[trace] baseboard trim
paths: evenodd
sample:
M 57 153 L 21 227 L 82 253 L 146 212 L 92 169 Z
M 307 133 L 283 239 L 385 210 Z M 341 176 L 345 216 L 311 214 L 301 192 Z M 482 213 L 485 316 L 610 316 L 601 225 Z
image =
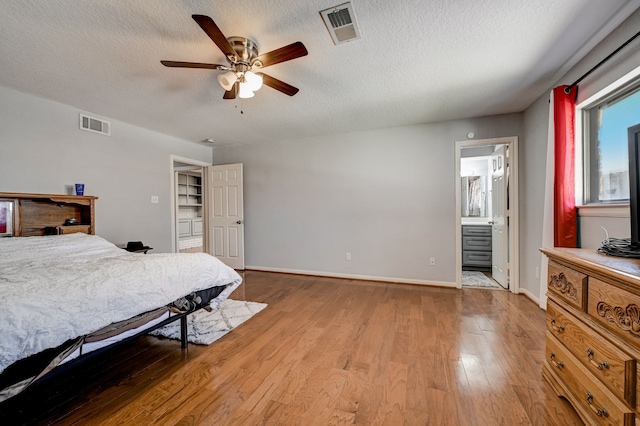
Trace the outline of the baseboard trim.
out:
M 390 283 L 405 284 L 420 285 L 438 287 L 456 288 L 456 282 L 434 281 L 387 277 L 351 274 L 334 273 L 317 271 L 302 270 L 282 268 L 255 266 L 245 266 L 245 270 L 250 270 L 293 274 L 315 276 L 346 279 L 369 281 L 386 282 Z
M 532 293 L 526 289 L 524 289 L 521 287 L 520 286 L 518 293 L 524 295 L 535 303 L 536 303 L 536 305 L 540 306 L 540 302 L 538 297 L 537 297 Z

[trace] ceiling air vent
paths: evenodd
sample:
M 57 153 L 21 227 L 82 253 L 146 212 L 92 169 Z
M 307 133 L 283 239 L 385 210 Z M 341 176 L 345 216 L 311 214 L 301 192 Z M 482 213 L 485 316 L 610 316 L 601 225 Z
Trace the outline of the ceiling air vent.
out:
M 355 40 L 360 39 L 360 32 L 356 21 L 353 7 L 351 3 L 349 2 L 320 11 L 322 17 L 335 45 Z
M 80 114 L 80 129 L 98 133 L 106 135 L 110 135 L 110 122 L 87 116 L 83 114 Z

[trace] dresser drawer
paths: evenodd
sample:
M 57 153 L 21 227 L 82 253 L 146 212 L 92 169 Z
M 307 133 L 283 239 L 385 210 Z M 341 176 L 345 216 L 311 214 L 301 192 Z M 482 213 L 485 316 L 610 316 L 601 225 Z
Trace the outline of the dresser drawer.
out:
M 572 269 L 558 264 L 549 260 L 548 269 L 548 290 L 568 303 L 582 310 L 586 310 L 587 303 L 587 296 L 588 276 Z
M 600 323 L 629 342 L 640 348 L 640 296 L 628 292 L 594 278 L 590 278 L 589 293 L 588 314 Z M 590 288 L 593 283 L 593 289 Z
M 463 236 L 463 243 L 462 247 L 463 251 L 486 251 L 491 252 L 492 246 L 492 242 L 491 237 L 481 237 L 467 236 Z
M 491 226 L 487 225 L 466 225 L 462 227 L 462 236 L 486 236 L 491 237 L 492 233 L 491 230 Z
M 546 361 L 554 372 L 571 391 L 573 397 L 585 412 L 587 412 L 595 424 L 610 425 L 633 425 L 635 421 L 635 412 L 627 406 L 599 383 L 597 379 L 557 340 L 553 336 L 550 332 L 547 332 L 546 347 Z
M 464 266 L 491 267 L 492 256 L 491 252 L 471 251 L 463 251 L 462 265 Z
M 636 403 L 636 389 L 637 375 L 636 360 L 631 356 L 610 343 L 585 325 L 572 315 L 551 301 L 549 301 L 547 308 L 547 328 L 592 374 L 600 380 L 618 397 L 625 400 L 633 407 Z

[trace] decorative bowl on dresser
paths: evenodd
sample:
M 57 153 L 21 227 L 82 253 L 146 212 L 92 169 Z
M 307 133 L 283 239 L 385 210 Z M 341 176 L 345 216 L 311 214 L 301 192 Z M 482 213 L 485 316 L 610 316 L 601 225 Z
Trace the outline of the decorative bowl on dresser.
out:
M 558 395 L 566 398 L 573 406 L 584 422 L 589 425 L 640 425 L 640 399 L 638 395 L 638 369 L 640 357 L 640 260 L 613 257 L 601 254 L 592 249 L 549 248 L 540 250 L 549 258 L 546 348 L 543 375 Z

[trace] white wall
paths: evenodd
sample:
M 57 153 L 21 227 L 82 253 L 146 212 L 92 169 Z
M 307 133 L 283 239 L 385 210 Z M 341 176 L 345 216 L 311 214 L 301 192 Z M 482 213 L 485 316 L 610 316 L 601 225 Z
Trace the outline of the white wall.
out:
M 546 158 L 549 107 L 548 96 L 542 96 L 524 113 L 524 141 L 520 145 L 520 221 L 520 287 L 530 295 L 537 298 L 540 291 L 539 279 L 536 275 L 536 268 L 540 268 L 541 254 L 539 250 L 542 244 L 542 234 L 545 186 Z
M 245 163 L 246 255 L 247 265 L 323 272 L 445 282 L 454 281 L 454 141 L 463 139 L 472 130 L 478 139 L 520 135 L 520 256 L 520 287 L 534 296 L 539 293 L 539 281 L 534 277 L 540 256 L 548 111 L 548 90 L 525 113 L 345 134 L 257 146 L 214 148 L 214 160 L 217 164 L 237 162 Z M 97 211 L 97 233 L 116 243 L 139 239 L 161 251 L 170 251 L 169 154 L 210 162 L 211 149 L 113 120 L 111 138 L 78 130 L 78 109 L 0 87 L 0 191 L 60 193 L 75 182 L 85 182 L 87 194 L 99 196 Z M 636 42 L 580 85 L 579 100 L 589 96 L 640 65 L 640 45 Z M 627 20 L 556 84 L 569 84 L 638 31 L 640 27 L 640 10 Z M 628 227 L 626 218 L 609 219 L 589 218 L 582 221 L 582 240 L 591 245 L 602 238 L 601 224 L 620 232 Z M 160 196 L 160 204 L 149 204 L 151 194 Z M 437 266 L 427 266 L 428 257 L 437 257 Z M 351 252 L 353 261 L 343 259 L 346 251 Z
M 154 252 L 171 252 L 170 154 L 207 162 L 211 162 L 211 149 L 206 147 L 109 119 L 111 126 L 111 137 L 79 130 L 79 113 L 85 111 L 0 86 L 0 192 L 67 193 L 67 186 L 76 183 L 85 183 L 85 194 L 98 196 L 96 212 L 96 233 L 117 244 L 140 240 L 154 248 Z M 151 194 L 159 196 L 159 204 L 150 204 Z
M 500 116 L 342 134 L 253 146 L 227 147 L 214 148 L 214 164 L 242 162 L 244 166 L 246 265 L 256 267 L 392 279 L 450 283 L 455 282 L 455 204 L 454 141 L 465 139 L 468 132 L 473 131 L 478 139 L 521 135 L 521 114 Z M 429 266 L 429 257 L 436 257 L 436 266 Z M 345 261 L 346 252 L 351 252 L 352 261 Z
M 628 213 L 625 217 L 580 217 L 579 220 L 581 232 L 581 247 L 595 249 L 599 247 L 607 235 L 613 238 L 628 238 L 631 236 L 630 225 L 630 219 Z
M 521 285 L 534 295 L 539 294 L 539 281 L 535 276 L 535 269 L 540 263 L 541 255 L 538 249 L 541 245 L 544 186 L 544 176 L 546 164 L 546 150 L 548 125 L 549 89 L 524 112 L 524 142 L 521 146 L 521 231 L 520 246 L 521 262 L 520 275 Z M 578 102 L 584 100 L 640 65 L 640 45 L 636 42 L 629 46 L 601 68 L 585 79 L 579 86 Z M 554 85 L 570 84 L 607 56 L 637 32 L 640 27 L 640 10 L 629 18 L 593 50 Z M 581 219 L 580 230 L 583 247 L 596 249 L 604 237 L 603 226 L 614 232 L 611 236 L 629 237 L 629 218 L 606 218 L 590 217 Z
M 240 162 L 245 163 L 246 236 L 246 264 L 252 266 L 447 282 L 454 281 L 454 232 L 453 141 L 464 140 L 468 131 L 475 131 L 478 139 L 520 135 L 520 288 L 535 298 L 539 293 L 539 279 L 535 277 L 540 260 L 548 120 L 548 90 L 521 115 L 511 115 L 329 136 L 307 140 L 283 141 L 271 146 L 214 148 L 214 162 L 218 164 Z M 640 26 L 640 11 L 635 13 L 554 85 L 570 84 L 633 35 Z M 584 99 L 640 65 L 640 45 L 636 43 L 580 84 L 579 100 Z M 628 218 L 582 218 L 581 227 L 583 245 L 594 248 L 603 237 L 602 225 L 619 233 L 628 227 Z M 429 267 L 426 261 L 431 256 L 437 257 L 437 266 Z M 353 259 L 350 263 L 343 259 L 346 251 L 352 252 Z M 389 201 L 384 203 L 384 193 L 392 193 Z

